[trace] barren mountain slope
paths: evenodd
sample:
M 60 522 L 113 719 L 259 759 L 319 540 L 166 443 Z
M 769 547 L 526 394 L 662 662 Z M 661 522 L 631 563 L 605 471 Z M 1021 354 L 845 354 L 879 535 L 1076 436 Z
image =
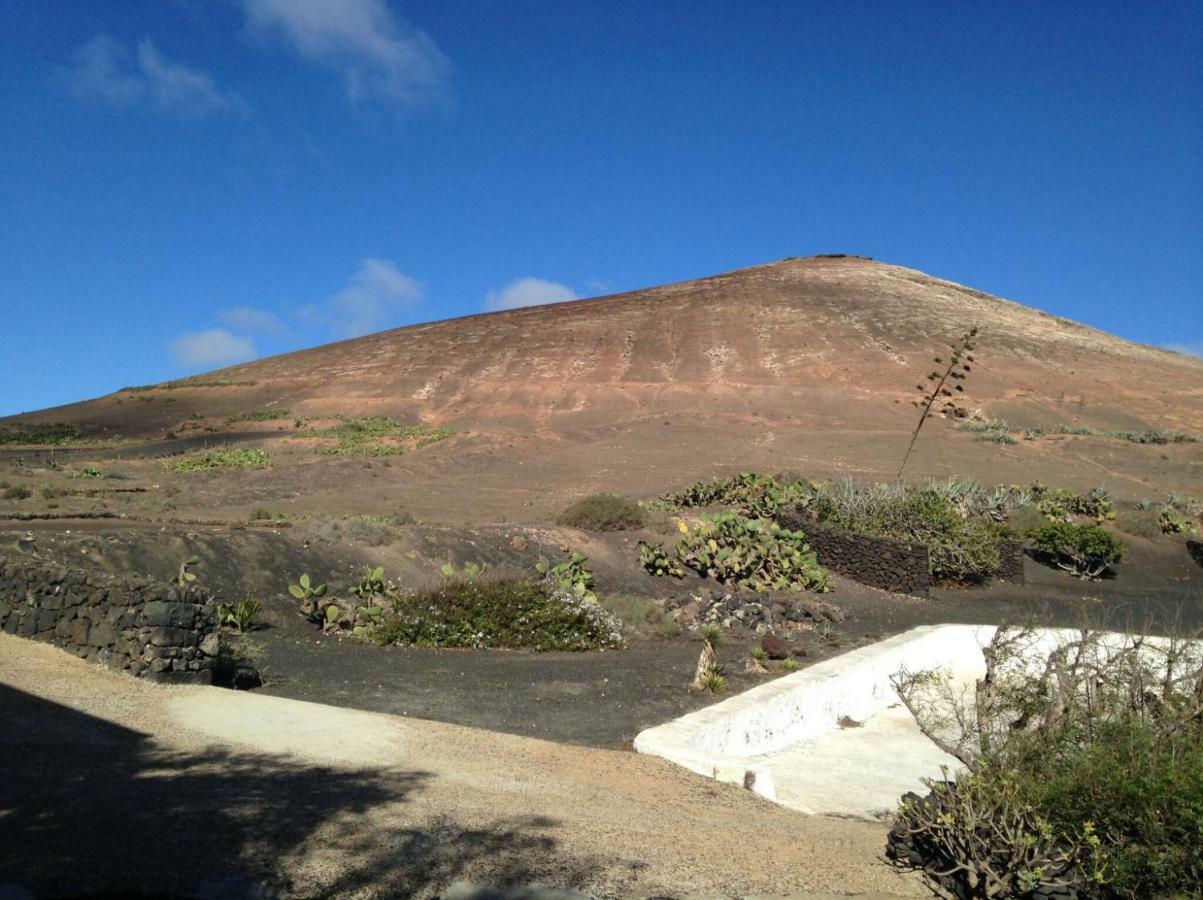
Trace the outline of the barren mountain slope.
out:
M 817 474 L 892 475 L 915 417 L 910 402 L 937 354 L 972 324 L 981 328 L 977 367 L 967 382 L 966 404 L 983 416 L 1005 418 L 1021 426 L 1067 424 L 1107 430 L 1155 428 L 1203 433 L 1203 360 L 1142 345 L 903 267 L 850 257 L 787 259 L 718 276 L 598 299 L 508 311 L 404 328 L 249 363 L 179 383 L 172 390 L 127 392 L 40 413 L 30 418 L 78 423 L 86 432 L 158 437 L 186 422 L 278 406 L 297 416 L 384 414 L 412 424 L 445 425 L 458 437 L 404 458 L 407 489 L 470 480 L 475 489 L 512 494 L 499 511 L 605 486 L 652 492 L 694 476 L 740 467 L 792 468 Z M 1200 477 L 1198 445 L 1154 449 L 1105 440 L 1023 443 L 1017 448 L 987 447 L 940 421 L 923 436 L 914 474 L 965 474 L 1020 481 L 1037 465 L 1061 466 L 1070 480 L 1142 483 L 1187 488 Z M 361 476 L 322 469 L 305 489 L 353 493 Z

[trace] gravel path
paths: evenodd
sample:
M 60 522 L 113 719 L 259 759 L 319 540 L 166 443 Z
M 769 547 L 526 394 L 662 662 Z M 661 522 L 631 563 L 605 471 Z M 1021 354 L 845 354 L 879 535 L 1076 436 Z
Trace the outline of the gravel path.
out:
M 437 723 L 210 688 L 158 687 L 101 669 L 48 646 L 0 635 L 0 893 L 17 884 L 37 895 L 250 896 L 326 897 L 438 896 L 453 882 L 573 886 L 596 896 L 796 896 L 814 893 L 925 896 L 921 884 L 880 861 L 886 829 L 866 823 L 800 815 L 769 804 L 746 791 L 693 776 L 660 760 L 623 752 L 582 748 Z

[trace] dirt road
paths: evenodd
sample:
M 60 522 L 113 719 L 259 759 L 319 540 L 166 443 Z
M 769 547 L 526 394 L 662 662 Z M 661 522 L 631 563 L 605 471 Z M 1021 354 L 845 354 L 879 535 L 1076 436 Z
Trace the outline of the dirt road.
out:
M 621 752 L 581 748 L 448 725 L 209 688 L 157 686 L 103 670 L 52 648 L 0 634 L 0 888 L 19 884 L 35 895 L 215 896 L 265 887 L 267 896 L 438 896 L 452 881 L 559 885 L 601 896 L 680 895 L 923 894 L 921 885 L 880 861 L 885 828 L 851 821 L 806 817 L 771 805 L 748 792 L 693 776 L 657 759 Z

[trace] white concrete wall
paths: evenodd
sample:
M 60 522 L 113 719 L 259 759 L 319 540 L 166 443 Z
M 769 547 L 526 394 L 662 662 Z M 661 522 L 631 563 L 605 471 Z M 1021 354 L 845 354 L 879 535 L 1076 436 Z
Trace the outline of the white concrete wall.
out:
M 861 723 L 899 702 L 889 678 L 904 669 L 914 672 L 944 669 L 956 679 L 971 682 L 985 673 L 981 650 L 994 636 L 996 626 L 940 625 L 915 628 L 889 639 L 842 654 L 673 721 L 641 732 L 633 743 L 638 752 L 661 756 L 700 774 L 725 781 L 743 784 L 773 800 L 775 792 L 771 774 L 762 761 L 749 758 L 775 753 L 835 730 L 844 715 Z M 1055 646 L 1078 635 L 1074 630 L 1040 629 L 1027 651 L 1033 666 L 1040 666 Z

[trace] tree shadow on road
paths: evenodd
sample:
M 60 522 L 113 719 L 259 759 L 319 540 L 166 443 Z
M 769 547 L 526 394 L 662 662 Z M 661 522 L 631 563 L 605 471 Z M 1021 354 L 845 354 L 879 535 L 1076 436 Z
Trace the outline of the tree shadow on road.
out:
M 615 863 L 566 855 L 558 849 L 553 820 L 527 818 L 466 828 L 447 818 L 417 817 L 409 806 L 433 777 L 428 773 L 380 768 L 347 769 L 303 764 L 291 758 L 212 748 L 193 753 L 163 748 L 148 736 L 0 684 L 0 897 L 6 885 L 18 885 L 38 897 L 196 897 L 233 891 L 242 897 L 254 885 L 266 896 L 338 897 L 348 895 L 412 896 L 434 894 L 452 880 L 465 879 L 497 885 L 542 883 L 576 887 L 591 883 Z

